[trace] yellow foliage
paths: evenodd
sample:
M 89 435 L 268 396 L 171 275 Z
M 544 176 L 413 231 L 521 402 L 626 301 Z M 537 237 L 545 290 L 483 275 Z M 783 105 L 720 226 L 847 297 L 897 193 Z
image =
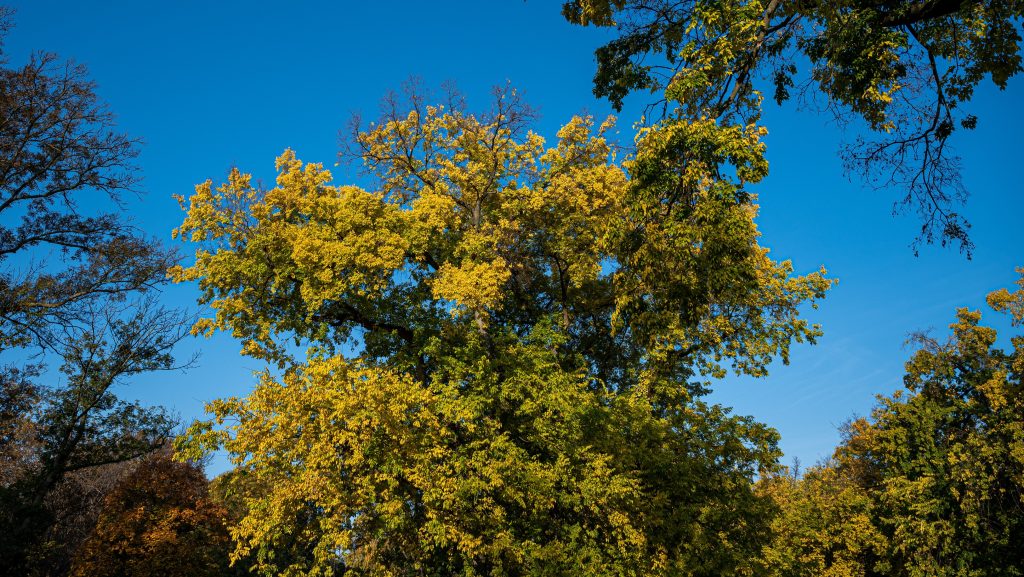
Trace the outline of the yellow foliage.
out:
M 250 396 L 210 404 L 218 423 L 196 423 L 182 448 L 190 457 L 222 445 L 265 493 L 248 495 L 248 510 L 236 528 L 237 558 L 245 556 L 263 573 L 326 575 L 338 562 L 369 575 L 480 574 L 666 575 L 709 574 L 745 563 L 765 510 L 748 483 L 757 470 L 774 468 L 776 434 L 768 428 L 698 401 L 704 379 L 729 369 L 760 376 L 776 355 L 786 360 L 791 342 L 813 340 L 820 332 L 797 315 L 800 304 L 820 298 L 831 284 L 821 271 L 798 277 L 757 244 L 756 211 L 744 186 L 766 175 L 760 127 L 719 127 L 713 120 L 653 127 L 639 136 L 636 155 L 618 163 L 605 135 L 614 123 L 578 116 L 562 127 L 553 146 L 529 130 L 513 93 L 504 93 L 488 116 L 414 102 L 353 137 L 365 169 L 377 178 L 375 191 L 331 184 L 329 172 L 286 151 L 278 160 L 277 187 L 264 192 L 253 189 L 250 176 L 234 172 L 223 187 L 199 186 L 177 235 L 200 243 L 194 264 L 170 272 L 177 282 L 196 280 L 214 316 L 195 325 L 196 332 L 230 331 L 243 342 L 243 353 L 275 363 Z M 730 544 L 712 559 L 701 559 L 700 549 Z M 752 505 L 715 508 L 708 503 L 735 499 Z M 303 360 L 289 342 L 309 346 Z

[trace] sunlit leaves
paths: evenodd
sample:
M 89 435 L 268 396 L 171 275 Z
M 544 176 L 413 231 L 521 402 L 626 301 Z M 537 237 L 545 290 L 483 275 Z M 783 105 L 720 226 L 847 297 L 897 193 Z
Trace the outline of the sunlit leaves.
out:
M 855 419 L 846 426 L 844 442 L 837 449 L 834 459 L 808 472 L 803 479 L 776 478 L 760 484 L 782 506 L 783 514 L 776 522 L 776 541 L 765 550 L 763 562 L 774 575 L 898 575 L 917 576 L 1020 575 L 1024 569 L 1024 556 L 1018 536 L 1024 528 L 1019 510 L 1024 502 L 1024 390 L 1020 371 L 1024 340 L 1019 336 L 1011 337 L 1012 351 L 998 349 L 995 329 L 981 325 L 981 312 L 958 309 L 950 340 L 942 342 L 920 334 L 913 340 L 919 348 L 906 365 L 905 390 L 881 399 L 870 418 Z M 1024 292 L 1003 290 L 989 294 L 989 301 L 997 311 L 1010 310 Z
M 957 129 L 973 130 L 979 118 L 966 109 L 977 87 L 988 78 L 1001 89 L 1022 69 L 1020 52 L 1022 8 L 1019 2 L 977 0 L 968 2 L 903 0 L 888 2 L 845 0 L 833 2 L 785 2 L 778 0 L 729 0 L 678 2 L 671 0 L 569 0 L 562 5 L 564 18 L 579 25 L 615 26 L 620 34 L 598 50 L 593 92 L 621 109 L 627 96 L 635 92 L 653 93 L 657 99 L 647 107 L 657 118 L 694 123 L 713 117 L 724 125 L 742 126 L 759 120 L 765 85 L 773 85 L 775 99 L 780 103 L 794 95 L 805 105 L 834 113 L 844 124 L 864 125 L 864 132 L 841 150 L 848 171 L 862 174 L 868 185 L 897 190 L 896 208 L 914 210 L 921 220 L 921 231 L 915 243 L 954 243 L 970 255 L 969 224 L 952 209 L 968 197 L 949 138 Z M 802 76 L 797 67 L 810 68 Z
M 487 114 L 470 115 L 456 103 L 430 107 L 414 94 L 407 108 L 387 99 L 383 118 L 352 134 L 349 153 L 374 178 L 375 191 L 335 185 L 321 165 L 301 163 L 290 150 L 278 159 L 277 187 L 260 191 L 238 170 L 219 188 L 205 182 L 183 205 L 189 212 L 176 235 L 201 244 L 193 265 L 172 270 L 175 281 L 197 280 L 214 315 L 196 325 L 196 332 L 228 330 L 243 341 L 242 353 L 273 362 L 250 396 L 211 403 L 216 422 L 194 424 L 180 446 L 187 457 L 225 447 L 249 483 L 244 516 L 236 526 L 237 556 L 266 574 L 319 575 L 343 570 L 368 575 L 663 575 L 728 573 L 749 562 L 770 510 L 769 501 L 753 493 L 750 478 L 775 467 L 777 435 L 769 428 L 699 400 L 708 379 L 729 369 L 761 376 L 774 358 L 787 359 L 791 342 L 812 341 L 820 331 L 799 317 L 801 305 L 821 298 L 831 283 L 821 272 L 794 277 L 790 263 L 772 261 L 758 244 L 751 196 L 743 187 L 765 175 L 760 127 L 721 128 L 713 121 L 657 127 L 639 135 L 637 155 L 619 162 L 607 137 L 613 121 L 575 117 L 560 130 L 553 146 L 528 129 L 529 111 L 506 89 Z M 289 340 L 308 346 L 304 359 Z

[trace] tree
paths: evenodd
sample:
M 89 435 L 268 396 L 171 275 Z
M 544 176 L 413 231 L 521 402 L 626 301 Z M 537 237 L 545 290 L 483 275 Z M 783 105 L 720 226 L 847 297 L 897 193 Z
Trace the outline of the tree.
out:
M 743 124 L 757 121 L 764 92 L 772 89 L 779 104 L 795 93 L 813 107 L 821 94 L 825 108 L 847 121 L 858 118 L 872 136 L 859 137 L 842 151 L 848 168 L 878 188 L 893 187 L 902 193 L 894 208 L 915 210 L 923 224 L 914 249 L 922 242 L 956 243 L 970 254 L 969 224 L 953 210 L 968 197 L 948 138 L 958 129 L 972 130 L 979 119 L 965 107 L 986 75 L 1001 90 L 1021 68 L 1019 28 L 1023 9 L 1019 2 L 1000 0 L 843 0 L 838 2 L 746 0 L 676 2 L 672 0 L 571 0 L 564 3 L 563 14 L 571 23 L 617 27 L 621 35 L 596 51 L 598 66 L 594 79 L 594 93 L 620 107 L 631 91 L 663 92 L 662 112 L 678 123 L 714 118 L 723 124 Z M 809 74 L 798 76 L 797 65 L 809 65 Z
M 386 99 L 383 116 L 364 130 L 356 122 L 349 150 L 378 182 L 376 191 L 330 184 L 331 175 L 318 164 L 302 164 L 290 150 L 277 159 L 277 187 L 261 191 L 238 169 L 217 189 L 208 181 L 181 203 L 188 213 L 176 235 L 199 244 L 194 265 L 172 269 L 176 281 L 196 281 L 216 314 L 193 327 L 200 334 L 226 329 L 243 341 L 243 353 L 272 363 L 249 396 L 211 403 L 215 422 L 196 422 L 180 445 L 186 457 L 224 446 L 256 492 L 247 498 L 247 514 L 233 530 L 240 542 L 234 557 L 248 557 L 264 575 L 730 575 L 756 553 L 772 504 L 752 491 L 752 476 L 776 467 L 776 432 L 701 399 L 709 378 L 734 370 L 760 376 L 774 357 L 787 358 L 791 341 L 813 341 L 820 331 L 799 317 L 799 307 L 822 297 L 831 282 L 820 272 L 793 277 L 790 263 L 772 261 L 757 241 L 755 210 L 743 184 L 761 178 L 764 164 L 755 143 L 760 133 L 705 124 L 672 135 L 641 133 L 636 157 L 618 164 L 604 134 L 611 125 L 577 117 L 562 128 L 553 147 L 527 128 L 531 115 L 513 90 L 503 90 L 488 114 L 472 115 L 455 96 L 446 105 L 427 106 L 421 96 Z M 661 148 L 687 145 L 692 162 L 668 161 Z
M 4 453 L 11 455 L 11 475 L 0 488 L 0 502 L 4 503 L 0 515 L 0 551 L 10 567 L 25 563 L 24 573 L 55 574 L 44 567 L 60 565 L 64 552 L 52 560 L 47 552 L 55 546 L 62 551 L 67 542 L 56 541 L 54 536 L 66 527 L 65 517 L 75 515 L 74 507 L 57 507 L 64 501 L 53 497 L 71 475 L 80 476 L 98 467 L 131 460 L 155 450 L 167 441 L 177 421 L 163 410 L 121 400 L 114 392 L 119 384 L 143 372 L 175 368 L 170 349 L 185 335 L 186 317 L 145 303 L 126 319 L 120 307 L 99 311 L 87 327 L 68 327 L 75 339 L 59 350 L 63 363 L 60 370 L 65 382 L 49 386 L 22 382 L 33 397 L 23 397 L 24 412 L 4 424 L 19 432 L 5 440 Z
M 26 65 L 11 69 L 0 51 L 0 212 L 4 217 L 0 235 L 0 348 L 27 345 L 60 346 L 66 326 L 89 321 L 96 304 L 112 296 L 123 296 L 157 285 L 176 258 L 158 243 L 141 236 L 119 212 L 87 216 L 105 200 L 117 202 L 138 183 L 131 161 L 137 155 L 137 141 L 114 131 L 112 114 L 98 100 L 84 66 L 61 62 L 55 54 L 34 54 Z M 9 11 L 0 15 L 7 30 Z M 91 210 L 80 210 L 83 200 Z
M 70 573 L 72 577 L 81 577 L 218 576 L 227 574 L 227 556 L 230 542 L 224 522 L 226 511 L 212 501 L 208 494 L 206 477 L 198 465 L 174 461 L 169 451 L 161 451 L 142 459 L 128 475 L 107 495 L 95 530 L 78 553 Z
M 779 575 L 843 574 L 909 576 L 1021 575 L 1024 571 L 1024 550 L 1019 537 L 1024 531 L 1024 405 L 1024 336 L 1011 337 L 1012 351 L 998 349 L 996 330 L 980 325 L 981 312 L 959 309 L 949 342 L 942 342 L 923 334 L 913 339 L 920 348 L 906 365 L 905 390 L 883 399 L 870 418 L 855 419 L 846 427 L 844 439 L 832 460 L 798 483 L 798 495 L 813 495 L 782 503 L 784 518 L 792 519 L 769 552 L 770 563 Z M 1022 275 L 1017 292 L 1002 290 L 989 294 L 988 301 L 994 310 L 1009 313 L 1014 327 L 1024 322 L 1024 269 L 1018 269 Z M 801 566 L 775 562 L 786 558 L 817 560 L 816 564 Z M 829 512 L 845 506 L 855 508 L 856 514 L 838 518 Z M 828 499 L 814 498 L 824 486 Z M 842 572 L 843 566 L 859 568 L 852 572 Z M 815 535 L 809 539 L 799 538 L 810 531 Z
M 870 488 L 862 485 L 847 469 L 839 467 L 833 459 L 812 468 L 802 476 L 796 473 L 768 475 L 758 481 L 759 491 L 772 498 L 779 508 L 779 513 L 772 522 L 772 539 L 764 548 L 755 564 L 757 575 L 776 577 L 843 577 L 889 575 L 877 570 L 888 545 L 887 537 L 874 523 L 875 502 Z
M 112 114 L 99 102 L 85 68 L 44 53 L 33 55 L 25 66 L 11 67 L 0 51 L 0 352 L 13 363 L 0 369 L 0 454 L 4 467 L 0 492 L 0 556 L 13 572 L 48 574 L 49 561 L 40 557 L 54 540 L 61 521 L 51 498 L 67 477 L 98 466 L 133 459 L 165 443 L 174 421 L 163 411 L 120 400 L 114 392 L 117 385 L 143 372 L 176 368 L 170 350 L 187 333 L 181 329 L 192 321 L 186 315 L 159 307 L 149 291 L 165 281 L 166 269 L 177 260 L 175 254 L 138 232 L 123 215 L 122 194 L 135 192 L 137 178 L 132 164 L 138 142 L 114 130 Z M 11 10 L 0 9 L 0 40 L 10 26 Z M 59 374 L 46 371 L 45 362 L 59 359 Z M 105 202 L 113 212 L 101 212 Z
M 95 529 L 104 500 L 124 475 L 134 467 L 136 461 L 127 461 L 87 468 L 67 473 L 55 488 L 47 493 L 42 511 L 28 509 L 27 514 L 41 514 L 48 525 L 40 529 L 41 538 L 27 544 L 21 552 L 29 558 L 25 565 L 12 567 L 11 572 L 23 575 L 67 575 L 76 554 Z
M 250 513 L 249 504 L 257 502 L 270 494 L 270 487 L 259 484 L 258 480 L 243 469 L 230 469 L 210 481 L 209 486 L 210 500 L 225 511 L 224 520 L 225 527 L 235 527 Z M 252 563 L 247 559 L 234 559 L 227 574 L 248 575 L 253 575 Z M 223 551 L 223 557 L 226 561 L 233 549 L 232 542 Z M 286 565 L 292 562 L 286 560 L 279 563 Z

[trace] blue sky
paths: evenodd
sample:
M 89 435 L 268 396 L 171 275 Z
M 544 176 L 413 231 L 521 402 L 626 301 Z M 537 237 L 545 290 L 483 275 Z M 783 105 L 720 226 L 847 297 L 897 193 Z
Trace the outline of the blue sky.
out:
M 272 183 L 274 157 L 289 146 L 304 160 L 334 165 L 339 133 L 353 111 L 372 116 L 382 95 L 416 75 L 430 88 L 453 80 L 472 103 L 484 104 L 492 86 L 511 81 L 542 114 L 536 130 L 552 139 L 560 124 L 576 113 L 609 114 L 610 106 L 592 97 L 593 50 L 612 36 L 609 31 L 571 26 L 560 18 L 559 2 L 514 0 L 407 2 L 145 2 L 14 1 L 16 24 L 3 48 L 11 64 L 22 64 L 32 50 L 45 49 L 86 64 L 123 130 L 144 140 L 140 160 L 146 197 L 128 204 L 138 226 L 165 241 L 183 216 L 171 194 L 189 194 L 195 184 L 211 178 L 217 183 L 233 165 Z M 767 379 L 730 378 L 716 386 L 713 399 L 778 428 L 787 460 L 797 456 L 806 465 L 830 454 L 838 439 L 837 426 L 855 414 L 868 414 L 876 396 L 901 387 L 902 366 L 911 351 L 903 346 L 908 332 L 929 328 L 943 336 L 957 306 L 982 307 L 985 293 L 1015 281 L 1014 267 L 1024 265 L 1024 197 L 1021 193 L 1019 135 L 1024 133 L 1024 118 L 1019 111 L 1024 82 L 1016 77 L 1004 93 L 984 84 L 970 106 L 980 119 L 977 131 L 954 136 L 972 197 L 965 209 L 977 247 L 972 261 L 953 250 L 926 246 L 916 258 L 909 247 L 919 224 L 913 216 L 892 216 L 893 193 L 871 191 L 844 176 L 837 152 L 844 134 L 826 117 L 768 103 L 765 116 L 772 173 L 755 191 L 760 194 L 762 242 L 776 258 L 792 260 L 798 273 L 824 266 L 841 281 L 810 319 L 823 325 L 826 335 L 816 347 L 798 346 L 789 366 L 777 365 Z M 237 355 L 238 345 L 225 336 L 184 342 L 180 355 L 201 350 L 200 365 L 186 372 L 147 376 L 119 391 L 122 396 L 171 407 L 186 421 L 201 416 L 203 401 L 246 393 L 260 364 Z M 166 303 L 194 307 L 196 290 L 190 285 L 166 288 Z M 637 106 L 627 106 L 619 126 L 626 143 Z M 332 167 L 336 182 L 356 181 L 352 168 Z M 224 469 L 223 460 L 216 460 L 210 472 Z

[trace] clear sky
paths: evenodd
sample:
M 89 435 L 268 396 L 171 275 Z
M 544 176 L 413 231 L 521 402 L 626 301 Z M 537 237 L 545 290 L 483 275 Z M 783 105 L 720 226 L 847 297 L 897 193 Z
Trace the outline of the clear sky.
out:
M 610 106 L 592 97 L 593 49 L 611 37 L 608 31 L 570 26 L 560 17 L 560 1 L 515 0 L 354 2 L 168 1 L 163 2 L 14 0 L 15 25 L 3 48 L 12 65 L 22 64 L 33 50 L 48 50 L 85 64 L 124 131 L 145 140 L 139 160 L 147 196 L 128 205 L 137 225 L 167 242 L 183 216 L 171 194 L 190 194 L 194 185 L 209 178 L 219 183 L 232 165 L 272 183 L 274 157 L 290 146 L 303 160 L 334 165 L 339 133 L 353 111 L 373 116 L 381 96 L 416 75 L 430 88 L 453 80 L 471 102 L 483 105 L 491 86 L 511 81 L 543 115 L 536 130 L 552 139 L 560 124 L 576 113 L 609 114 Z M 851 416 L 870 412 L 876 394 L 888 394 L 901 386 L 902 366 L 911 351 L 903 346 L 908 332 L 930 328 L 944 336 L 957 306 L 982 307 L 985 293 L 1015 281 L 1014 267 L 1024 265 L 1024 197 L 1020 180 L 1024 81 L 1016 77 L 1004 93 L 984 84 L 970 106 L 980 118 L 977 131 L 954 135 L 971 199 L 963 212 L 971 222 L 977 248 L 971 261 L 952 249 L 925 247 L 917 258 L 909 247 L 919 225 L 913 216 L 892 216 L 893 192 L 874 192 L 845 177 L 836 152 L 844 136 L 827 117 L 769 103 L 765 116 L 772 173 L 759 187 L 762 240 L 776 258 L 793 260 L 797 273 L 824 267 L 841 282 L 808 318 L 823 325 L 826 335 L 816 347 L 798 346 L 788 367 L 777 364 L 768 379 L 733 379 L 717 384 L 713 399 L 778 428 L 787 460 L 797 456 L 805 465 L 830 455 L 838 439 L 837 427 Z M 168 406 L 187 421 L 202 415 L 203 401 L 247 392 L 259 363 L 237 355 L 238 344 L 223 336 L 186 341 L 179 350 L 182 357 L 201 350 L 199 365 L 187 372 L 146 376 L 118 391 L 122 397 Z M 195 307 L 195 286 L 166 288 L 163 299 L 170 305 Z M 627 143 L 637 110 L 635 103 L 622 114 L 621 137 Z M 336 183 L 357 181 L 354 171 L 344 166 L 333 168 Z M 223 470 L 225 462 L 216 460 L 209 472 Z

